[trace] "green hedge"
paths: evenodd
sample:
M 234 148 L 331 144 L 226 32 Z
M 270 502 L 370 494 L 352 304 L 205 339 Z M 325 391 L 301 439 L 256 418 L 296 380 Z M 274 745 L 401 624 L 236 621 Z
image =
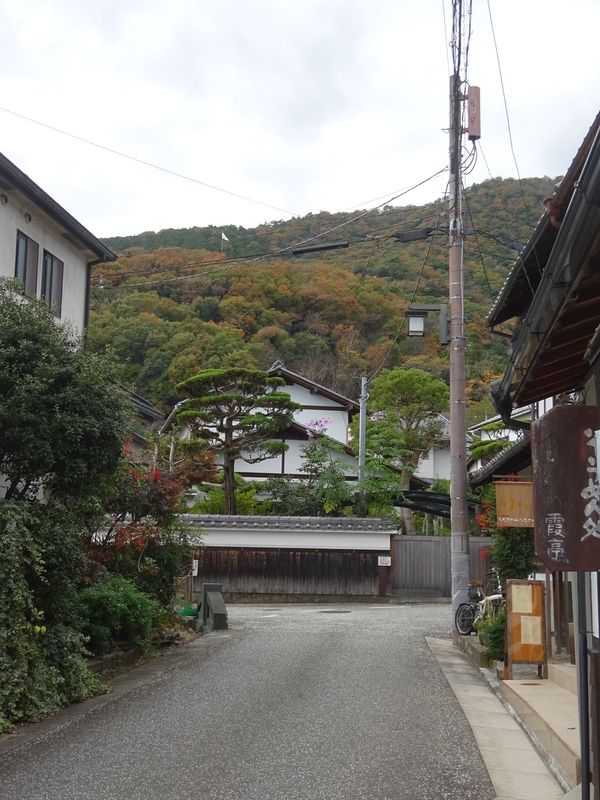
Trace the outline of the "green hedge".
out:
M 86 588 L 79 595 L 80 608 L 83 621 L 83 631 L 89 638 L 89 649 L 96 655 L 107 653 L 120 642 L 132 642 L 139 650 L 145 650 L 150 645 L 152 633 L 157 629 L 161 613 L 161 607 L 159 603 L 140 589 L 130 580 L 117 575 L 109 575 L 97 584 Z
M 33 503 L 0 501 L 0 732 L 9 731 L 14 723 L 39 720 L 63 705 L 82 700 L 104 690 L 102 685 L 86 666 L 85 638 L 80 631 L 75 583 L 82 561 L 79 538 L 67 511 Z

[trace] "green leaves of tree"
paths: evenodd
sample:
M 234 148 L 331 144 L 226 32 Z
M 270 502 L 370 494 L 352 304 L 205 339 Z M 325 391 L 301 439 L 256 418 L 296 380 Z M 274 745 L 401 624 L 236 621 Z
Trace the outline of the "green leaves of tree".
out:
M 107 369 L 98 358 L 82 351 L 77 340 L 67 328 L 57 325 L 45 305 L 35 301 L 22 302 L 14 296 L 9 283 L 0 282 L 0 473 L 8 477 L 7 499 L 34 497 L 40 484 L 58 497 L 75 497 L 91 491 L 117 464 L 128 425 L 124 392 L 110 380 Z
M 275 391 L 285 383 L 281 378 L 271 376 L 259 370 L 239 368 L 205 370 L 178 384 L 177 390 L 190 398 L 177 417 L 192 426 L 193 432 L 201 437 L 222 456 L 226 505 L 226 513 L 236 513 L 234 471 L 236 459 L 240 458 L 250 463 L 256 463 L 271 457 L 287 449 L 283 442 L 271 441 L 271 437 L 291 423 L 294 411 L 300 407 L 290 399 L 289 394 Z

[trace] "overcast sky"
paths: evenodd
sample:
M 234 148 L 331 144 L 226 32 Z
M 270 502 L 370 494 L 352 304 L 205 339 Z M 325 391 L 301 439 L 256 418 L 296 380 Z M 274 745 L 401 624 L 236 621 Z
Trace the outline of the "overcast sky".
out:
M 439 170 L 447 164 L 448 60 L 451 0 L 140 0 L 0 0 L 0 107 L 268 205 L 252 203 L 133 162 L 0 111 L 0 150 L 98 236 L 122 235 L 163 228 L 234 224 L 248 226 L 300 214 L 371 207 Z M 598 45 L 600 0 L 490 0 L 520 176 L 562 175 L 598 111 L 600 92 Z M 516 176 L 486 0 L 474 0 L 468 80 L 482 89 L 482 149 L 493 176 Z M 397 201 L 401 205 L 424 202 L 442 195 L 447 178 L 442 176 Z M 490 175 L 481 156 L 469 182 L 483 181 Z

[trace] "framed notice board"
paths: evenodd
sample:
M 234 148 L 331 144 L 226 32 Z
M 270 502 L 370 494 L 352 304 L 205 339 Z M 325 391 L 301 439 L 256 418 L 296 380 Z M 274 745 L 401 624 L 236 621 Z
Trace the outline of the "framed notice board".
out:
M 545 628 L 545 588 L 542 581 L 528 580 L 508 580 L 507 585 L 506 648 L 508 672 L 508 677 L 512 679 L 512 665 L 517 663 L 526 664 L 536 664 L 542 668 L 543 677 L 547 677 L 547 648 Z

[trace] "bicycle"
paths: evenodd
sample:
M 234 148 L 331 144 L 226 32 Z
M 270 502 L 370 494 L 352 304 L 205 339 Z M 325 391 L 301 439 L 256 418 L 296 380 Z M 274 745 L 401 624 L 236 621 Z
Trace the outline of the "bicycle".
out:
M 469 585 L 469 602 L 459 604 L 455 616 L 455 625 L 459 634 L 465 636 L 469 635 L 474 631 L 477 622 L 496 615 L 504 605 L 504 596 L 496 568 L 487 573 L 494 579 L 496 593 L 485 596 L 480 583 L 474 583 Z

